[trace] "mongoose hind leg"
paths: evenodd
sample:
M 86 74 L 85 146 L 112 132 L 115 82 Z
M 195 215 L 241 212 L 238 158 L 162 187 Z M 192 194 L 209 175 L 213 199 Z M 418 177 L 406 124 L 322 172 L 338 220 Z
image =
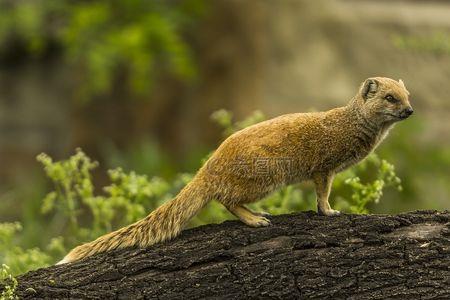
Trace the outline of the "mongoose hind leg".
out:
M 243 222 L 249 226 L 254 227 L 262 227 L 271 225 L 271 224 L 270 220 L 263 216 L 255 214 L 245 207 L 240 205 L 236 205 L 238 206 L 226 206 L 229 211 L 237 217 Z
M 338 215 L 341 213 L 337 210 L 332 209 L 328 201 L 334 176 L 334 174 L 315 174 L 313 178 L 315 185 L 316 189 L 317 203 L 318 213 L 323 215 L 330 216 Z

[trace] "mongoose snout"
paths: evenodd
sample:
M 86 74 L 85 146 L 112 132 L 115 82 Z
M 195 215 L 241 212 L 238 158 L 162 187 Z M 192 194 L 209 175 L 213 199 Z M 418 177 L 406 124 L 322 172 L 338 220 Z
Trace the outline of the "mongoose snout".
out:
M 400 114 L 400 116 L 402 119 L 406 119 L 407 118 L 411 115 L 412 115 L 414 111 L 412 107 L 407 107 L 407 108 L 403 110 Z

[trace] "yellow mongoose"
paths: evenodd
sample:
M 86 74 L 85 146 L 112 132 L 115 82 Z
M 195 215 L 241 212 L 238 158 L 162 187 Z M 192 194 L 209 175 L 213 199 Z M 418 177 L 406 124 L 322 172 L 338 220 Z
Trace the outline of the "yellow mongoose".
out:
M 71 262 L 104 251 L 132 246 L 145 247 L 177 236 L 189 220 L 210 201 L 214 199 L 218 200 L 232 213 L 247 225 L 256 227 L 270 225 L 270 220 L 262 213 L 253 212 L 243 205 L 259 200 L 280 186 L 312 179 L 316 188 L 318 212 L 328 216 L 337 215 L 340 211 L 333 210 L 328 203 L 328 199 L 334 175 L 338 172 L 358 162 L 368 155 L 386 136 L 393 124 L 410 116 L 414 112 L 408 100 L 409 93 L 402 81 L 381 77 L 375 77 L 364 80 L 358 92 L 346 106 L 323 112 L 288 114 L 250 126 L 232 135 L 224 141 L 187 186 L 172 200 L 166 203 L 138 222 L 100 237 L 93 241 L 74 248 L 60 263 Z

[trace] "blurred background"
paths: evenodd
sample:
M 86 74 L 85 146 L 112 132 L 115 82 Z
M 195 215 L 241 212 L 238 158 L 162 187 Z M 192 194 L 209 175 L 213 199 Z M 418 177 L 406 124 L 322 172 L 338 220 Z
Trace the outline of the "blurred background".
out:
M 96 188 L 108 182 L 105 170 L 117 167 L 171 180 L 180 172 L 194 172 L 201 164 L 201 160 L 223 140 L 222 129 L 211 121 L 210 115 L 219 109 L 228 109 L 239 121 L 258 109 L 270 118 L 281 114 L 326 109 L 344 105 L 353 96 L 364 79 L 371 76 L 385 76 L 403 80 L 411 94 L 414 116 L 398 125 L 377 151 L 378 155 L 395 165 L 398 176 L 402 179 L 403 192 L 387 191 L 370 212 L 391 213 L 420 209 L 449 209 L 450 171 L 450 1 L 308 0 L 162 0 L 82 1 L 60 0 L 0 0 L 0 223 L 19 220 L 26 225 L 38 218 L 43 229 L 47 219 L 38 210 L 51 186 L 35 156 L 43 151 L 57 160 L 69 158 L 78 146 L 101 165 L 94 174 Z

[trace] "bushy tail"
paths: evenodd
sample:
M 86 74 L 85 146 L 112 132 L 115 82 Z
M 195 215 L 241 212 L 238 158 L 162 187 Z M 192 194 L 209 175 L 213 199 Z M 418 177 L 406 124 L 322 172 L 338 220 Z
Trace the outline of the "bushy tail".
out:
M 199 180 L 197 175 L 174 199 L 164 204 L 155 210 L 146 217 L 130 225 L 104 235 L 91 242 L 79 246 L 75 248 L 66 255 L 64 259 L 56 264 L 61 264 L 79 260 L 97 253 L 120 248 L 131 247 L 144 247 L 173 238 L 179 234 L 189 220 L 199 212 L 210 200 L 205 186 Z

